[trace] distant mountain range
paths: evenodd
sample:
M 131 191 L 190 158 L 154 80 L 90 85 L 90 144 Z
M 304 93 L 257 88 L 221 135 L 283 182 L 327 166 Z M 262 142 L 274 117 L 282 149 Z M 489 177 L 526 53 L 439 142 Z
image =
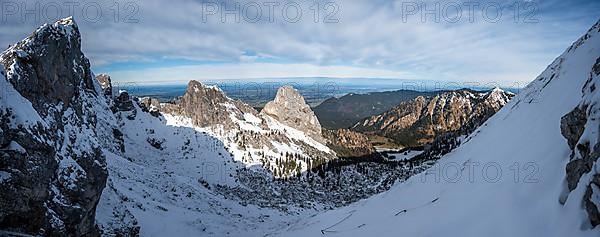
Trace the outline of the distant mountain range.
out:
M 313 108 L 323 127 L 331 129 L 349 128 L 361 120 L 371 116 L 383 113 L 401 103 L 415 98 L 419 96 L 433 96 L 439 92 L 421 92 L 410 90 L 396 90 L 398 91 L 377 92 L 362 94 L 351 93 L 338 98 L 333 97 L 326 100 L 317 106 Z
M 484 122 L 504 106 L 515 95 L 497 88 L 487 92 L 481 92 L 465 89 L 461 90 L 440 92 L 434 96 L 419 96 L 415 98 L 401 103 L 390 110 L 380 114 L 369 117 L 358 122 L 351 129 L 355 131 L 387 137 L 404 146 L 421 146 L 433 141 L 437 135 L 460 130 L 472 130 Z

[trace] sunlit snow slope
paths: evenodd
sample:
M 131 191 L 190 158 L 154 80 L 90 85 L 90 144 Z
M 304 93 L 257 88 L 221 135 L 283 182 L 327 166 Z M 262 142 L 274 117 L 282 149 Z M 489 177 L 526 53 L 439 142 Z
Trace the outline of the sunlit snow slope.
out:
M 581 203 L 583 188 L 578 186 L 571 194 L 564 205 L 560 204 L 559 199 L 565 187 L 565 166 L 569 160 L 570 150 L 560 131 L 561 118 L 577 106 L 582 99 L 582 89 L 600 55 L 599 23 L 558 58 L 537 78 L 500 111 L 468 138 L 466 143 L 440 160 L 439 165 L 394 187 L 389 191 L 346 207 L 321 214 L 282 230 L 281 236 L 494 236 L 600 236 L 600 227 L 592 229 Z

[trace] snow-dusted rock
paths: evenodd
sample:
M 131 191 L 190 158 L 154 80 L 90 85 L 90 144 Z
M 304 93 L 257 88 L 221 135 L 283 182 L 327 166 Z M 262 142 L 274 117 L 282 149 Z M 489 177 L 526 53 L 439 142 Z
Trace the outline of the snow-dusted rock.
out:
M 118 95 L 114 100 L 114 110 L 117 111 L 131 111 L 134 109 L 133 102 L 132 98 L 127 91 L 120 91 Z
M 581 200 L 582 205 L 588 216 L 590 223 L 593 227 L 600 225 L 600 164 L 597 162 L 600 157 L 600 88 L 600 55 L 598 55 L 594 65 L 585 71 L 590 71 L 589 78 L 585 83 L 582 89 L 583 97 L 581 102 L 570 112 L 561 118 L 561 133 L 566 138 L 571 151 L 570 159 L 566 166 L 566 177 L 569 199 Z M 600 27 L 600 21 L 581 39 L 586 39 L 592 37 L 599 37 Z M 580 193 L 572 192 L 581 186 L 585 189 L 582 197 Z M 562 202 L 567 201 L 563 199 Z
M 106 74 L 100 74 L 96 76 L 96 79 L 99 83 L 101 87 L 104 92 L 104 95 L 108 97 L 108 98 L 112 98 L 113 96 L 113 90 L 112 81 L 110 76 Z
M 276 96 L 274 100 L 266 104 L 264 108 L 261 112 L 275 118 L 282 123 L 286 125 L 299 130 L 305 133 L 314 139 L 323 142 L 322 133 L 322 128 L 316 116 L 304 99 L 297 90 L 290 86 L 284 86 L 279 88 Z
M 10 180 L 6 180 L 0 187 L 0 229 L 7 229 L 30 234 L 54 236 L 92 236 L 100 235 L 95 225 L 95 212 L 101 193 L 105 186 L 107 175 L 105 157 L 100 147 L 99 137 L 104 136 L 103 132 L 97 132 L 110 112 L 100 89 L 90 69 L 90 63 L 81 51 L 81 40 L 77 25 L 72 18 L 66 18 L 55 23 L 42 26 L 30 36 L 8 49 L 0 55 L 0 60 L 4 66 L 5 76 L 0 77 L 0 87 L 9 92 L 0 94 L 0 120 L 4 121 L 0 125 L 0 170 L 10 174 Z M 6 148 L 16 143 L 26 152 Z
M 165 104 L 162 109 L 167 113 L 183 116 L 190 118 L 194 124 L 199 127 L 204 127 L 213 126 L 219 124 L 224 125 L 228 130 L 235 125 L 231 119 L 230 114 L 236 117 L 240 117 L 244 112 L 252 112 L 253 109 L 229 98 L 221 90 L 216 87 L 205 85 L 197 81 L 190 81 L 184 95 L 172 104 Z
M 141 98 L 139 101 L 140 106 L 144 112 L 147 112 L 151 114 L 156 117 L 160 116 L 160 101 L 157 99 L 149 97 L 143 97 L 145 98 Z

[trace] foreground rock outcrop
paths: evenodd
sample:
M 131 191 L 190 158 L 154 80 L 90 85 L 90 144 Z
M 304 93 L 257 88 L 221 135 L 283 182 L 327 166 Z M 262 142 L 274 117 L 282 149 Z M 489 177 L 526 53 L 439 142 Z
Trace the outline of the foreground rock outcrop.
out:
M 105 157 L 100 146 L 102 140 L 109 140 L 112 135 L 110 129 L 101 129 L 110 115 L 101 87 L 95 80 L 90 68 L 90 63 L 81 51 L 81 39 L 77 25 L 71 17 L 41 27 L 30 36 L 10 48 L 0 55 L 0 60 L 4 67 L 3 75 L 0 79 L 0 86 L 6 93 L 0 94 L 0 184 L 0 229 L 36 235 L 51 236 L 96 236 L 100 234 L 95 224 L 96 207 L 106 183 L 107 177 Z
M 591 225 L 594 227 L 600 225 L 600 169 L 598 165 L 598 160 L 600 156 L 600 92 L 598 87 L 600 86 L 600 56 L 592 68 L 588 79 L 582 89 L 583 97 L 582 102 L 570 112 L 562 117 L 560 126 L 562 135 L 564 136 L 571 150 L 571 155 L 565 169 L 566 173 L 566 182 L 569 198 L 581 199 L 581 203 L 587 214 Z M 574 190 L 579 187 L 583 187 L 585 191 L 582 197 L 580 196 L 571 197 Z M 596 28 L 600 30 L 600 25 L 596 24 Z M 563 198 L 562 202 L 567 201 Z

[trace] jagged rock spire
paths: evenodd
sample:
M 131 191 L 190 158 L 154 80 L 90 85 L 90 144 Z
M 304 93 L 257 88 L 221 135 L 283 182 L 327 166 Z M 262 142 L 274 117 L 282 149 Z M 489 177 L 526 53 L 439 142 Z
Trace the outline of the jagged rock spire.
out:
M 0 55 L 0 62 L 4 65 L 6 79 L 0 78 L 3 88 L 16 91 L 13 93 L 0 95 L 1 100 L 15 103 L 0 103 L 0 166 L 12 178 L 2 182 L 0 196 L 0 228 L 36 235 L 49 236 L 96 236 L 100 233 L 95 224 L 95 210 L 107 180 L 107 174 L 105 157 L 101 150 L 96 128 L 102 112 L 108 109 L 101 94 L 100 87 L 94 80 L 89 61 L 81 51 L 81 40 L 79 30 L 73 18 L 65 18 L 53 24 L 45 24 L 24 40 L 11 47 Z M 7 145 L 17 149 L 3 149 Z M 25 123 L 35 117 L 35 122 Z

